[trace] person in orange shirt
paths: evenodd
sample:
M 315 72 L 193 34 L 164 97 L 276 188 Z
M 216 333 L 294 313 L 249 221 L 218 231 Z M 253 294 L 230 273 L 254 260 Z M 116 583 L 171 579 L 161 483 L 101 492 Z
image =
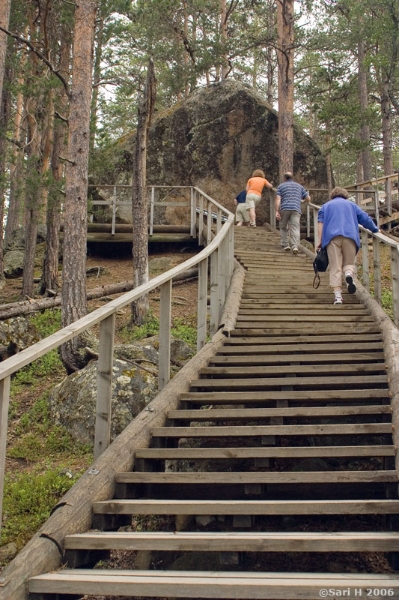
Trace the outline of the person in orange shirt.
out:
M 262 192 L 265 187 L 271 189 L 273 189 L 272 183 L 265 179 L 265 175 L 263 171 L 258 169 L 253 172 L 252 177 L 248 180 L 246 188 L 247 195 L 246 196 L 246 205 L 249 210 L 250 223 L 250 227 L 256 227 L 256 215 L 255 208 L 261 199 Z

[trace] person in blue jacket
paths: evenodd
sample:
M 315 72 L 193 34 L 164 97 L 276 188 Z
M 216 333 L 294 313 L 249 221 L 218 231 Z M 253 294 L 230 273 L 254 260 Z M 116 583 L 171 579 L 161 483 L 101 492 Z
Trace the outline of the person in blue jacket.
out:
M 372 232 L 380 231 L 369 215 L 354 203 L 348 200 L 348 193 L 344 188 L 336 187 L 332 191 L 330 200 L 320 208 L 318 215 L 318 223 L 319 247 L 326 248 L 329 261 L 330 285 L 334 291 L 334 304 L 342 304 L 342 279 L 344 274 L 348 292 L 352 295 L 356 290 L 354 279 L 356 256 L 360 246 L 359 224 Z

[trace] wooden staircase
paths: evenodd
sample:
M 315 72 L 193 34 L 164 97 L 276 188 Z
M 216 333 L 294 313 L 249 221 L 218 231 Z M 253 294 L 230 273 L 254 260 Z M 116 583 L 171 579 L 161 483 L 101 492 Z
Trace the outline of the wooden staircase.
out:
M 153 429 L 151 447 L 135 451 L 135 471 L 116 475 L 116 497 L 93 505 L 93 530 L 65 538 L 66 568 L 30 579 L 30 598 L 43 599 L 114 597 L 129 598 L 315 599 L 322 597 L 399 597 L 399 577 L 393 568 L 399 551 L 397 473 L 394 467 L 390 400 L 381 334 L 365 307 L 355 297 L 344 293 L 344 305 L 334 307 L 326 275 L 317 291 L 312 288 L 313 274 L 311 260 L 301 253 L 297 256 L 281 251 L 278 234 L 261 229 L 236 228 L 236 256 L 247 272 L 236 329 L 180 401 L 179 409 L 169 412 L 167 426 Z

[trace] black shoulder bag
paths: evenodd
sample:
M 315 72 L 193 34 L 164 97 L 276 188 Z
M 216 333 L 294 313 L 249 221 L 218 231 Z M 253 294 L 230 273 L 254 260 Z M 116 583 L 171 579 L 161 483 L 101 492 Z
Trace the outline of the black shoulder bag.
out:
M 316 255 L 313 262 L 313 266 L 315 274 L 313 284 L 313 288 L 316 289 L 320 286 L 320 278 L 319 273 L 327 271 L 328 263 L 328 256 L 326 248 L 321 248 L 317 250 Z

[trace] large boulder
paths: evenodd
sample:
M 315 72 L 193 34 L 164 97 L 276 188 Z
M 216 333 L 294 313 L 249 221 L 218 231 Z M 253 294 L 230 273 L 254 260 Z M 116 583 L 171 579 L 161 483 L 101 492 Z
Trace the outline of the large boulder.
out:
M 147 164 L 147 181 L 149 185 L 195 185 L 232 211 L 234 211 L 234 198 L 245 186 L 254 169 L 263 168 L 267 179 L 275 184 L 279 184 L 278 113 L 254 89 L 231 79 L 227 80 L 199 90 L 183 101 L 157 116 L 150 130 Z M 294 172 L 296 180 L 308 187 L 327 188 L 327 167 L 322 153 L 314 140 L 296 125 L 294 131 Z M 113 170 L 117 175 L 117 183 L 127 183 L 131 176 L 131 163 L 134 141 L 134 134 L 121 139 L 117 146 L 120 162 Z M 273 198 L 273 193 L 266 191 L 257 212 L 259 223 L 269 221 L 270 202 Z

